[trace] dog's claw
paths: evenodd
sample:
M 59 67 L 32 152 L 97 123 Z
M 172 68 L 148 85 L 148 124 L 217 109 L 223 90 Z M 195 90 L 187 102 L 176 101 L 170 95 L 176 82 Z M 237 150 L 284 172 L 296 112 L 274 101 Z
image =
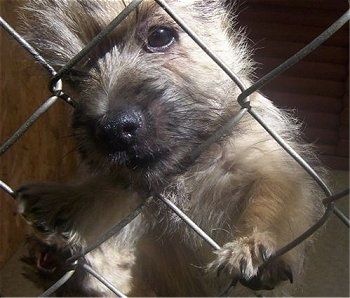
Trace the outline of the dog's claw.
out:
M 39 222 L 35 224 L 35 228 L 40 232 L 45 233 L 51 232 L 51 231 L 48 226 L 45 222 Z
M 285 280 L 289 279 L 288 280 L 291 282 L 289 283 L 293 283 L 293 274 L 291 269 L 289 265 L 286 265 L 286 267 L 283 272 L 286 278 Z
M 243 259 L 241 259 L 240 262 L 240 270 L 241 276 L 245 276 L 246 275 L 247 261 Z
M 220 277 L 225 267 L 224 265 L 220 265 L 217 270 L 216 275 L 216 277 Z
M 266 248 L 262 245 L 261 244 L 258 246 L 259 252 L 260 254 L 263 262 L 265 262 L 268 258 L 270 256 L 268 256 Z
M 218 268 L 217 277 L 221 274 L 224 268 L 233 278 L 237 276 L 237 280 L 243 285 L 253 290 L 272 290 L 282 281 L 289 281 L 293 284 L 293 278 L 292 267 L 282 258 L 271 258 L 275 249 L 268 240 L 268 234 L 256 234 L 250 237 L 243 237 L 231 243 L 225 244 L 224 249 L 221 253 L 220 263 L 216 263 L 214 268 Z

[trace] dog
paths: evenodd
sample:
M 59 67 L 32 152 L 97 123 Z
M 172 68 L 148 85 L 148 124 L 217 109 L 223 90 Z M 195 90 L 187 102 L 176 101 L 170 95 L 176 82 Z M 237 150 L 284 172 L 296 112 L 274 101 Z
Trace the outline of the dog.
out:
M 312 179 L 248 113 L 228 133 L 191 160 L 192 153 L 242 108 L 236 100 L 241 90 L 155 1 L 145 0 L 63 77 L 72 87 L 76 106 L 72 121 L 72 128 L 85 170 L 79 177 L 68 182 L 26 184 L 16 191 L 19 211 L 33 227 L 33 235 L 29 241 L 30 253 L 26 260 L 34 264 L 34 270 L 41 279 L 40 285 L 46 287 L 69 269 L 66 259 L 92 245 L 103 234 L 151 197 L 142 212 L 118 233 L 76 262 L 87 263 L 123 293 L 132 296 L 218 296 L 231 280 L 239 281 L 236 288 L 250 293 L 286 293 L 285 288 L 295 288 L 301 281 L 306 252 L 312 241 L 311 237 L 279 257 L 269 260 L 277 251 L 308 229 L 323 213 L 320 190 Z M 35 0 L 24 5 L 22 15 L 26 38 L 58 70 L 78 53 L 132 1 L 110 0 Z M 254 65 L 244 32 L 234 26 L 236 18 L 223 1 L 197 0 L 168 0 L 169 4 L 193 30 L 248 87 L 252 84 Z M 318 165 L 313 149 L 302 141 L 300 125 L 291 114 L 279 109 L 257 91 L 249 97 L 250 107 L 260 114 L 264 121 L 309 162 Z M 113 294 L 108 288 L 78 266 L 72 277 L 57 291 L 57 295 L 104 296 Z M 158 198 L 165 198 L 173 202 L 222 247 L 214 250 Z

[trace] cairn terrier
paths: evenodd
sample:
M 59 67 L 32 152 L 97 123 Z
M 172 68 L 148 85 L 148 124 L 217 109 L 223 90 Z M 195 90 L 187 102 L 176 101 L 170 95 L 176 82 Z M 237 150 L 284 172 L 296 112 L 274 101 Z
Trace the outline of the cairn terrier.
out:
M 65 76 L 75 90 L 74 98 L 77 103 L 72 122 L 78 148 L 87 170 L 80 179 L 65 183 L 41 183 L 25 185 L 17 190 L 20 213 L 33 225 L 30 260 L 36 264 L 35 270 L 46 286 L 71 266 L 64 261 L 67 257 L 86 248 L 149 197 L 154 197 L 144 210 L 120 232 L 78 261 L 87 263 L 123 293 L 132 296 L 216 296 L 232 280 L 239 280 L 237 287 L 254 291 L 293 287 L 301 277 L 306 249 L 310 243 L 308 239 L 283 255 L 262 266 L 276 251 L 300 235 L 318 219 L 323 210 L 317 186 L 305 172 L 248 113 L 228 133 L 210 146 L 191 163 L 188 158 L 194 151 L 241 108 L 236 99 L 240 92 L 237 86 L 156 2 L 145 0 Z M 26 3 L 22 11 L 28 39 L 53 66 L 60 68 L 79 52 L 131 2 L 119 0 L 38 0 Z M 242 31 L 233 27 L 235 19 L 222 1 L 188 0 L 168 0 L 169 4 L 201 39 L 249 86 L 254 66 Z M 309 161 L 315 160 L 312 150 L 299 140 L 300 127 L 293 117 L 277 108 L 258 92 L 249 97 L 251 107 L 261 115 L 266 123 Z M 78 266 L 70 280 L 56 292 L 60 295 L 106 296 L 113 294 L 108 288 Z M 223 247 L 217 251 L 210 247 L 158 199 L 155 193 L 174 202 L 195 222 Z

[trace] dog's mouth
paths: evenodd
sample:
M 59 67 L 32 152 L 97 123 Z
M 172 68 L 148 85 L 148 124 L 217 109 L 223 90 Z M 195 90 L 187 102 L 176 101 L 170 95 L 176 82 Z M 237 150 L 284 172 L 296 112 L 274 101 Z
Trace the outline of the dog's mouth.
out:
M 73 121 L 73 126 L 76 130 L 76 134 L 80 150 L 85 160 L 89 160 L 96 164 L 96 162 L 105 166 L 113 166 L 122 165 L 132 169 L 143 168 L 151 168 L 160 161 L 166 158 L 169 153 L 167 142 L 161 141 L 156 137 L 156 133 L 152 127 L 151 123 L 147 118 L 145 111 L 135 105 L 121 110 L 107 113 L 98 118 L 90 117 L 80 111 L 76 112 Z
M 133 146 L 124 151 L 111 151 L 106 148 L 106 146 L 100 145 L 101 148 L 100 152 L 110 160 L 112 164 L 123 165 L 131 169 L 149 169 L 153 167 L 161 161 L 166 155 L 166 151 L 158 148 L 151 151 L 149 147 L 145 151 L 145 149 L 139 146 Z
M 161 118 L 157 113 L 150 113 L 146 107 L 133 106 L 129 106 L 115 111 L 109 111 L 98 117 L 89 116 L 86 112 L 77 109 L 73 121 L 73 128 L 75 129 L 78 147 L 82 157 L 88 166 L 97 171 L 117 171 L 122 168 L 126 168 L 137 171 L 141 176 L 148 180 L 163 180 L 167 177 L 176 174 L 184 168 L 183 160 L 188 154 L 192 147 L 198 143 L 198 136 L 193 134 L 185 138 L 186 134 L 177 131 L 177 124 L 182 130 L 187 125 L 182 125 L 180 121 L 172 122 L 163 113 Z

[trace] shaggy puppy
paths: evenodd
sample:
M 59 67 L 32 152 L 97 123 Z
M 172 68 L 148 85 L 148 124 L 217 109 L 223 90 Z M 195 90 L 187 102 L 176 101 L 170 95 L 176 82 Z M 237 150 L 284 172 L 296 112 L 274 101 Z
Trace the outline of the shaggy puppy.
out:
M 77 102 L 73 120 L 73 127 L 80 153 L 88 169 L 78 181 L 61 184 L 33 184 L 22 187 L 17 191 L 20 212 L 33 224 L 36 237 L 31 247 L 39 272 L 46 279 L 67 269 L 64 258 L 87 247 L 150 196 L 155 197 L 141 213 L 119 233 L 78 261 L 88 263 L 121 291 L 129 295 L 188 296 L 217 296 L 232 278 L 255 290 L 266 290 L 298 280 L 302 271 L 308 240 L 264 266 L 264 261 L 311 226 L 322 212 L 318 191 L 312 180 L 249 114 L 245 115 L 230 133 L 209 147 L 194 160 L 189 158 L 198 147 L 241 108 L 236 100 L 241 90 L 235 84 L 154 1 L 145 0 L 127 18 L 72 69 L 67 77 L 76 91 L 74 98 Z M 56 69 L 63 66 L 120 13 L 130 1 L 110 0 L 36 0 L 27 4 L 23 9 L 27 38 Z M 242 32 L 235 29 L 222 1 L 187 0 L 168 0 L 170 4 L 181 17 L 238 76 L 249 87 L 252 65 Z M 250 97 L 250 104 L 272 128 L 307 158 L 314 159 L 310 149 L 298 140 L 299 127 L 290 116 L 274 107 L 270 101 L 257 93 Z M 110 291 L 92 276 L 79 269 L 59 291 L 60 295 L 111 295 Z M 171 200 L 223 247 L 215 252 L 158 199 L 155 193 Z

